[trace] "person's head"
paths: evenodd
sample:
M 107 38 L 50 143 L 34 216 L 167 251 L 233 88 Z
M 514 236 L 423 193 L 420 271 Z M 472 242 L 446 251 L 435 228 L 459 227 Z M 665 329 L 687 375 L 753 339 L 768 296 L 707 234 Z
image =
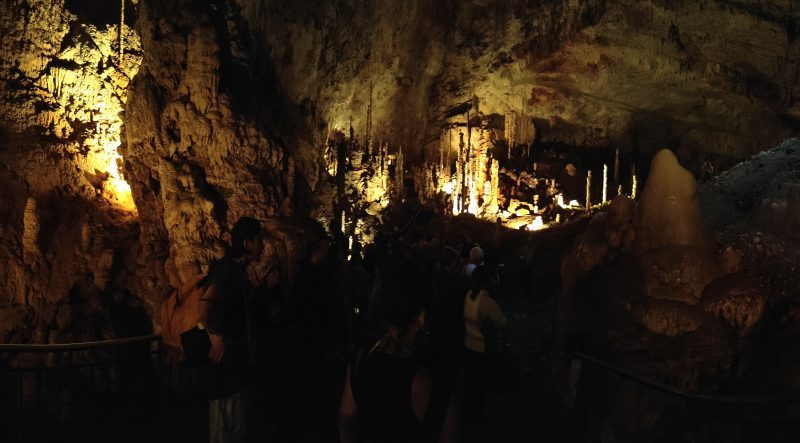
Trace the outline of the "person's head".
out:
M 265 278 L 265 284 L 268 288 L 273 289 L 279 286 L 281 282 L 282 277 L 281 273 L 281 269 L 279 265 L 275 265 L 270 267 L 267 272 Z
M 483 261 L 484 255 L 483 250 L 478 246 L 474 246 L 469 253 L 469 259 L 470 263 L 472 263 L 476 265 L 480 265 Z
M 485 266 L 477 266 L 473 271 L 470 278 L 471 280 L 471 297 L 473 298 L 477 297 L 480 292 L 488 289 L 491 285 L 491 276 L 488 270 Z
M 450 271 L 454 270 L 456 268 L 457 256 L 457 252 L 447 246 L 441 250 L 440 257 L 440 265 L 443 270 Z
M 231 231 L 231 241 L 230 256 L 236 259 L 241 259 L 246 262 L 256 261 L 260 259 L 263 249 L 263 231 L 260 223 L 257 219 L 250 217 L 241 217 L 234 225 Z
M 413 273 L 412 266 L 400 264 L 394 271 L 387 274 L 386 283 L 383 288 L 384 293 L 386 322 L 390 328 L 394 327 L 403 333 L 414 337 L 425 325 L 425 293 L 423 288 L 417 287 L 418 281 L 408 274 Z
M 316 265 L 320 264 L 324 262 L 328 255 L 330 250 L 331 244 L 330 240 L 326 237 L 321 237 L 310 246 L 309 260 L 312 264 Z

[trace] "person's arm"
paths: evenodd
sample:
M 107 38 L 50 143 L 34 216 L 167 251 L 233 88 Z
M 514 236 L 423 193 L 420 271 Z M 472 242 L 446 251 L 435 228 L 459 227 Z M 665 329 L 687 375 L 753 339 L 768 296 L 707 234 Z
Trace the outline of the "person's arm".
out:
M 340 407 L 339 416 L 339 434 L 341 443 L 349 443 L 355 440 L 354 430 L 355 426 L 355 420 L 357 416 L 357 406 L 353 396 L 350 378 L 351 367 L 348 366 Z
M 438 440 L 439 443 L 451 443 L 456 441 L 458 421 L 458 417 L 457 404 L 454 393 L 450 399 L 448 409 L 441 430 Z
M 225 352 L 225 344 L 221 329 L 221 319 L 217 318 L 218 312 L 217 304 L 221 302 L 221 292 L 218 286 L 212 285 L 206 291 L 200 299 L 201 318 L 201 322 L 208 333 L 211 345 L 208 357 L 211 362 L 216 363 L 220 362 Z
M 506 327 L 508 323 L 506 318 L 496 301 L 490 297 L 487 296 L 482 299 L 483 308 L 486 309 L 486 315 L 492 322 L 496 328 L 501 329 Z
M 424 420 L 428 410 L 431 393 L 431 378 L 429 372 L 422 370 L 418 370 L 415 375 L 412 382 L 412 407 L 417 418 L 421 422 Z

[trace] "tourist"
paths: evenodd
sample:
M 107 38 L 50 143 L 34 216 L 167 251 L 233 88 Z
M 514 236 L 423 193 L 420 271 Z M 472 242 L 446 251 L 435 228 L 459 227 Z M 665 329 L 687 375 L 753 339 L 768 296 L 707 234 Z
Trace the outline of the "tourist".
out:
M 464 273 L 467 277 L 471 276 L 475 268 L 483 264 L 484 256 L 483 250 L 479 246 L 475 246 L 470 249 L 469 254 L 469 259 L 467 263 L 464 268 Z
M 208 333 L 211 344 L 209 355 L 210 364 L 206 376 L 206 385 L 209 402 L 209 440 L 213 443 L 236 443 L 246 441 L 248 429 L 247 416 L 249 412 L 247 387 L 249 367 L 250 336 L 247 304 L 251 285 L 247 277 L 246 268 L 249 263 L 259 260 L 263 249 L 263 235 L 260 222 L 254 218 L 242 217 L 236 223 L 231 232 L 231 245 L 225 256 L 214 265 L 208 276 L 207 289 L 201 299 L 201 323 Z
M 432 428 L 425 421 L 431 394 L 431 376 L 422 365 L 416 353 L 417 341 L 425 327 L 424 292 L 407 286 L 409 268 L 404 272 L 398 272 L 388 277 L 384 288 L 385 312 L 388 325 L 384 335 L 372 346 L 362 348 L 355 356 L 347 372 L 340 410 L 340 441 L 344 443 L 355 441 L 356 436 L 362 436 L 371 442 L 415 442 L 436 440 Z M 405 281 L 398 280 L 397 275 L 405 275 Z
M 492 281 L 492 277 L 488 269 L 483 266 L 478 266 L 472 273 L 471 281 L 472 285 L 465 298 L 463 311 L 464 315 L 465 333 L 464 341 L 465 353 L 465 383 L 464 387 L 466 423 L 476 424 L 481 422 L 487 390 L 493 379 L 497 345 L 495 332 L 506 326 L 507 321 L 497 302 L 491 297 L 489 291 Z

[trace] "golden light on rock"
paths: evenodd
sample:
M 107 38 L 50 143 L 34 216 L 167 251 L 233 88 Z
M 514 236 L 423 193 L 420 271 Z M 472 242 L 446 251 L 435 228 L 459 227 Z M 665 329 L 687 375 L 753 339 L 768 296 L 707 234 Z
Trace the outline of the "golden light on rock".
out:
M 61 49 L 55 56 L 56 61 L 41 67 L 41 61 L 24 58 L 23 71 L 41 72 L 37 84 L 37 99 L 43 103 L 44 110 L 38 114 L 38 124 L 82 155 L 77 155 L 74 164 L 88 177 L 92 177 L 99 196 L 115 207 L 133 213 L 137 212 L 129 186 L 120 169 L 122 159 L 117 150 L 121 144 L 122 116 L 127 98 L 128 83 L 138 70 L 141 60 L 141 50 L 138 34 L 121 22 L 118 27 L 111 25 L 100 27 L 88 24 L 80 24 L 81 30 L 87 37 Z

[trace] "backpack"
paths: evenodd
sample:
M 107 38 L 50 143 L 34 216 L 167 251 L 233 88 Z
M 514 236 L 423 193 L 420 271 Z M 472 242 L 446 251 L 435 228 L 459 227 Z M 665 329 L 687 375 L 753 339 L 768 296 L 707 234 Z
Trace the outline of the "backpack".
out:
M 189 280 L 186 284 L 175 290 L 165 299 L 160 308 L 161 332 L 163 346 L 177 350 L 182 356 L 183 352 L 181 338 L 182 334 L 194 328 L 201 320 L 200 300 L 206 290 L 206 275 L 197 275 Z

